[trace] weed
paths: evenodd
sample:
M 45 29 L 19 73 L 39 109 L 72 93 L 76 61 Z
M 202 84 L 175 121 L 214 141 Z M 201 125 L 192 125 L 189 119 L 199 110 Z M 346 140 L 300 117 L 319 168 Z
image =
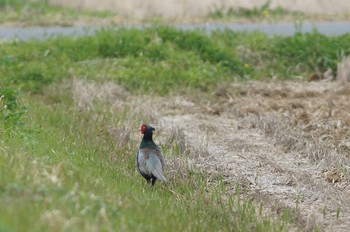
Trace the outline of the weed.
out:
M 12 89 L 6 88 L 2 88 L 4 89 L 0 89 L 0 121 L 1 119 L 0 126 L 0 132 L 3 133 L 9 134 L 14 128 L 20 124 L 21 120 L 21 118 L 26 111 L 25 108 L 18 103 L 18 93 Z
M 277 78 L 282 79 L 289 78 L 295 76 L 307 76 L 313 73 L 322 73 L 330 69 L 335 73 L 337 69 L 337 63 L 339 63 L 342 55 L 347 56 L 350 52 L 348 44 L 349 35 L 345 35 L 334 37 L 329 37 L 316 31 L 307 34 L 297 33 L 290 37 L 276 36 L 269 38 L 261 33 L 254 33 L 255 36 L 249 36 L 252 34 L 242 33 L 236 33 L 229 30 L 224 33 L 215 33 L 214 36 L 224 46 L 235 46 L 238 48 L 244 48 L 241 55 L 243 60 L 251 67 L 255 67 L 250 74 L 251 78 L 261 79 L 262 76 L 271 77 L 271 72 L 278 76 Z
M 275 40 L 272 44 L 271 53 L 276 54 L 283 62 L 296 64 L 303 64 L 308 70 L 322 73 L 329 69 L 336 71 L 339 60 L 340 54 L 348 55 L 350 54 L 349 43 L 346 39 L 350 35 L 345 35 L 337 37 L 329 37 L 316 31 L 306 34 L 298 33 L 291 37 L 288 37 L 282 40 Z
M 83 10 L 77 11 L 69 8 L 61 7 L 56 7 L 49 4 L 47 0 L 38 0 L 34 1 L 22 0 L 0 0 L 0 9 L 1 13 L 0 18 L 0 23 L 7 22 L 19 22 L 23 24 L 30 25 L 60 25 L 64 26 L 71 25 L 75 21 L 85 17 L 91 20 L 111 18 L 116 14 L 109 11 L 103 11 L 99 12 Z
M 340 207 L 337 207 L 336 214 L 336 218 L 338 221 L 340 214 Z
M 219 8 L 216 9 L 208 14 L 208 17 L 214 19 L 220 19 L 241 18 L 245 18 L 253 20 L 256 19 L 261 19 L 274 17 L 275 18 L 281 17 L 292 16 L 295 18 L 307 17 L 303 13 L 299 12 L 292 12 L 287 10 L 280 7 L 275 8 L 271 9 L 270 5 L 271 1 L 267 0 L 262 5 L 258 7 L 248 8 L 241 7 L 237 8 L 233 8 L 231 7 L 227 9 L 223 7 Z

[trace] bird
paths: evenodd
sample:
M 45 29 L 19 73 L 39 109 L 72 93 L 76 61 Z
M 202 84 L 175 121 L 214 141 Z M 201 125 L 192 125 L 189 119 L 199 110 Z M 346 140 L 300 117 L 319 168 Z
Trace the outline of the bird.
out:
M 167 186 L 169 183 L 163 173 L 165 163 L 163 155 L 159 147 L 154 143 L 153 138 L 153 131 L 156 129 L 146 124 L 142 124 L 141 128 L 141 132 L 143 135 L 142 141 L 141 141 L 137 155 L 137 165 L 138 171 L 146 180 L 148 184 L 152 187 L 155 183 L 157 179 L 162 180 Z

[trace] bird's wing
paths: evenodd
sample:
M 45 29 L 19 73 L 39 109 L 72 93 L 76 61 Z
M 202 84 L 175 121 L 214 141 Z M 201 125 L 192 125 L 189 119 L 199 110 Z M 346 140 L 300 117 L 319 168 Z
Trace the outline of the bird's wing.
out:
M 165 164 L 164 157 L 159 147 L 158 146 L 154 149 L 155 151 L 156 156 L 159 158 L 159 159 L 161 163 L 162 169 L 163 170 L 164 170 Z
M 151 173 L 147 171 L 146 164 L 146 162 L 149 158 L 149 154 L 147 150 L 143 149 L 139 149 L 137 156 L 137 164 L 139 172 L 144 175 L 150 175 Z
M 156 178 L 166 183 L 168 182 L 164 176 L 163 173 L 163 168 L 161 160 L 160 160 L 158 155 L 155 153 L 151 153 L 148 160 L 146 162 L 146 166 L 147 170 L 153 174 Z
M 138 155 L 138 159 L 139 171 L 142 173 L 149 175 L 153 174 L 156 178 L 161 180 L 167 183 L 167 181 L 163 174 L 164 160 L 163 156 L 159 148 L 153 149 L 155 148 L 141 148 L 139 151 Z

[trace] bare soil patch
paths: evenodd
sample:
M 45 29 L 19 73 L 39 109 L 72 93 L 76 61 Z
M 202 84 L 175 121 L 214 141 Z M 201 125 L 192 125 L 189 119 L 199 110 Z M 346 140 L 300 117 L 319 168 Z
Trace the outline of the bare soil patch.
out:
M 116 101 L 115 105 L 131 107 L 133 114 L 141 114 L 159 129 L 156 139 L 163 143 L 176 132 L 179 145 L 183 150 L 188 149 L 192 152 L 187 158 L 188 164 L 205 171 L 212 175 L 222 174 L 226 183 L 239 183 L 257 201 L 261 201 L 275 213 L 280 214 L 286 207 L 291 211 L 297 227 L 306 231 L 316 228 L 327 231 L 347 231 L 350 226 L 350 192 L 349 179 L 350 157 L 350 86 L 331 82 L 259 82 L 253 81 L 244 83 L 234 83 L 219 90 L 209 103 L 201 102 L 190 96 L 180 96 L 165 98 L 144 96 L 138 97 L 106 93 Z M 79 104 L 80 95 L 75 93 L 75 98 Z M 90 93 L 81 96 L 95 96 Z M 100 99 L 104 96 L 94 94 Z M 171 154 L 165 154 L 170 160 Z

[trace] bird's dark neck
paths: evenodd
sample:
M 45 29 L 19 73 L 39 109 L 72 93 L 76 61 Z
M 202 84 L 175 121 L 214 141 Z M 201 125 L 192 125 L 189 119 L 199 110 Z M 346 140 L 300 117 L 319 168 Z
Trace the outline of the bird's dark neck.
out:
M 150 132 L 148 131 L 144 134 L 143 139 L 143 140 L 148 141 L 153 141 L 153 134 L 150 130 Z
M 141 148 L 146 146 L 153 145 L 154 143 L 152 136 L 153 138 L 153 134 L 151 133 L 145 133 L 141 142 L 140 148 L 141 146 Z

